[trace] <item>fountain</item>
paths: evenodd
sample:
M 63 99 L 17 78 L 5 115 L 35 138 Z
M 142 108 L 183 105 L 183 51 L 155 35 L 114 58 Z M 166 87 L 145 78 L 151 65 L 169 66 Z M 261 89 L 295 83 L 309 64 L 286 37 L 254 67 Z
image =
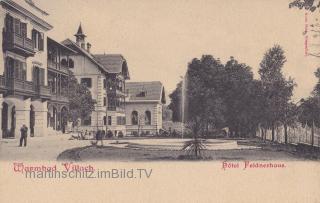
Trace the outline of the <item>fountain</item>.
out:
M 183 76 L 185 77 L 181 76 L 182 80 L 181 95 L 182 96 L 181 101 L 181 128 L 182 138 L 184 138 L 185 124 L 185 110 L 186 94 L 187 88 L 186 90 L 187 84 L 187 75 Z

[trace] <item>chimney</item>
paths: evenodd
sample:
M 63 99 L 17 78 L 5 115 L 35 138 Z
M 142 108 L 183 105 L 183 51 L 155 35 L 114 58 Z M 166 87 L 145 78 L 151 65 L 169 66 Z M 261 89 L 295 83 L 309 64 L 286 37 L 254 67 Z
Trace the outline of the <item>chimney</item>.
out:
M 90 53 L 91 45 L 88 41 L 87 46 L 87 52 Z

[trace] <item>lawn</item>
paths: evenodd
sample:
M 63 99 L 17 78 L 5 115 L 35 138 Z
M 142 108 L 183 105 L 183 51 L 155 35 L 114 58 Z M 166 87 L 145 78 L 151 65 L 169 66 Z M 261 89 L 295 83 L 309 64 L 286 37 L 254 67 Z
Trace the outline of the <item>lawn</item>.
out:
M 87 161 L 183 161 L 183 158 L 186 153 L 185 151 L 181 150 L 184 140 L 179 139 L 133 139 L 135 140 L 125 139 L 126 140 L 113 141 L 105 141 L 105 146 L 97 146 L 93 145 L 89 146 L 71 149 L 65 151 L 60 154 L 57 159 L 60 160 Z M 269 160 L 286 160 L 291 161 L 300 160 L 304 160 L 307 158 L 296 153 L 288 147 L 280 147 L 271 143 L 266 144 L 256 140 L 244 140 L 232 142 L 226 140 L 212 139 L 207 144 L 207 149 L 202 151 L 203 156 L 205 161 L 224 160 L 262 160 L 260 161 Z

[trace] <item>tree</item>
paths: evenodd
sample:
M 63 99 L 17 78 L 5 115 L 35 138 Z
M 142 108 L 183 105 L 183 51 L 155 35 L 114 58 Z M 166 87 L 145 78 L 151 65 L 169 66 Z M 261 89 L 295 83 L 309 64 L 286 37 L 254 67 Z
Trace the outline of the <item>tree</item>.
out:
M 312 12 L 313 12 L 317 9 L 319 9 L 320 5 L 320 1 L 318 0 L 295 0 L 290 3 L 289 4 L 289 8 L 296 8 L 308 10 Z
M 275 128 L 280 122 L 284 122 L 285 118 L 284 117 L 285 113 L 288 108 L 289 102 L 293 93 L 293 91 L 295 84 L 294 82 L 290 77 L 287 81 L 284 77 L 282 73 L 282 68 L 286 61 L 283 49 L 279 45 L 275 45 L 265 53 L 264 57 L 260 64 L 259 74 L 260 74 L 266 105 L 267 110 L 263 119 L 263 126 L 272 128 L 272 140 L 274 142 Z
M 314 97 L 315 96 L 316 97 L 320 97 L 320 68 L 318 68 L 315 73 L 314 73 L 318 80 L 317 83 L 314 88 L 312 93 Z
M 87 86 L 83 84 L 79 84 L 79 83 L 74 75 L 70 71 L 69 80 L 69 92 L 68 96 L 69 100 L 69 119 L 72 123 L 73 126 L 77 125 L 79 123 L 77 123 L 79 119 L 83 120 L 88 118 L 93 110 L 94 110 L 95 100 L 92 99 L 92 96 L 90 91 L 87 87 Z
M 258 127 L 257 119 L 256 115 L 261 111 L 261 108 L 255 108 L 259 103 L 256 99 L 260 99 L 259 94 L 259 85 L 253 78 L 253 74 L 250 67 L 243 63 L 239 63 L 232 56 L 225 66 L 225 74 L 223 88 L 221 94 L 227 110 L 225 116 L 230 132 L 230 136 L 247 136 L 254 133 L 256 128 Z
M 169 96 L 171 100 L 171 102 L 168 106 L 168 108 L 172 110 L 172 121 L 177 122 L 181 122 L 182 120 L 182 82 L 179 82 L 176 87 L 176 88 Z
M 184 111 L 185 111 L 185 120 L 187 124 L 192 130 L 195 137 L 199 136 L 200 132 L 202 136 L 208 131 L 209 125 L 217 128 L 224 125 L 224 105 L 219 95 L 219 91 L 216 85 L 219 81 L 217 77 L 220 74 L 216 74 L 219 70 L 223 70 L 223 66 L 219 60 L 209 55 L 204 55 L 200 60 L 195 58 L 189 63 L 187 72 L 186 77 L 186 103 Z

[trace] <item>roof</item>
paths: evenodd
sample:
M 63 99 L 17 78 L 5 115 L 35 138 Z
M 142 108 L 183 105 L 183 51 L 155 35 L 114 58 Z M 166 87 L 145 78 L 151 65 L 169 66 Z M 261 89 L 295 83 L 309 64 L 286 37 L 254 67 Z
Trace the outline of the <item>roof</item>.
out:
M 4 5 L 4 6 L 14 10 L 16 12 L 24 16 L 29 18 L 31 21 L 40 26 L 47 31 L 52 29 L 54 27 L 51 25 L 44 19 L 47 14 L 46 12 L 42 10 L 38 7 L 31 1 L 19 0 L 0 0 L 0 4 Z M 38 11 L 41 13 L 40 14 L 36 12 L 33 11 Z
M 69 53 L 73 53 L 73 54 L 77 53 L 77 52 L 70 48 L 66 46 L 61 43 L 60 43 L 49 37 L 47 37 L 48 43 L 50 43 L 54 44 L 59 47 L 63 49 L 65 52 Z
M 113 73 L 117 74 L 119 73 L 123 73 L 126 79 L 128 79 L 130 78 L 128 69 L 126 61 L 124 57 L 120 54 L 97 54 L 93 57 L 101 64 L 102 64 L 108 73 Z
M 77 32 L 75 35 L 76 36 L 81 36 L 86 37 L 85 33 L 84 35 L 83 32 L 82 27 L 80 22 L 80 24 Z
M 165 103 L 165 97 L 164 88 L 161 82 L 159 81 L 152 81 L 150 82 L 126 82 L 125 89 L 126 87 L 126 91 L 128 94 L 128 102 L 150 101 Z M 143 93 L 141 96 L 141 92 L 145 92 L 144 96 Z
M 61 42 L 61 43 L 66 46 L 70 48 L 74 49 L 79 52 L 83 55 L 87 57 L 88 58 L 101 69 L 103 70 L 101 71 L 107 72 L 107 71 L 102 64 L 99 63 L 93 56 L 93 55 L 88 52 L 84 49 L 78 46 L 76 43 L 69 39 L 67 39 Z

